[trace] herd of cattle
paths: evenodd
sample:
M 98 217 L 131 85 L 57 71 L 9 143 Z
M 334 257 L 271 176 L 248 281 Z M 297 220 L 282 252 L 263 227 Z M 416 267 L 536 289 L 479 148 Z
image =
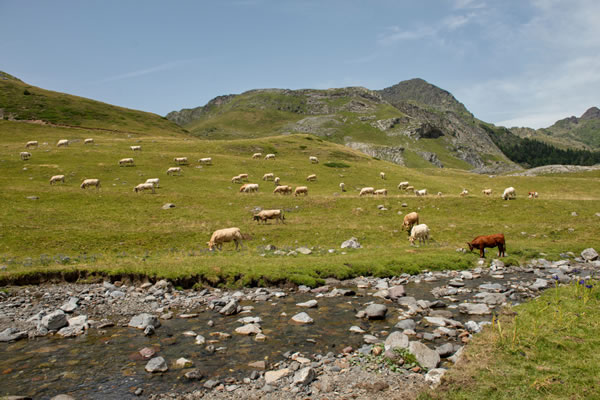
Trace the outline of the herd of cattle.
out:
M 415 241 L 426 244 L 430 237 L 429 227 L 425 224 L 419 224 L 419 215 L 415 211 L 404 216 L 402 228 L 408 231 L 410 244 L 414 245 Z M 215 231 L 207 243 L 210 250 L 223 248 L 221 244 L 234 241 L 237 250 L 244 237 L 239 228 L 234 227 Z M 479 236 L 467 244 L 470 250 L 480 249 L 480 257 L 484 257 L 484 247 L 498 247 L 500 257 L 505 255 L 505 241 L 503 233 L 485 236 Z M 276 186 L 272 193 L 285 195 L 294 193 L 294 196 L 308 195 L 308 186 L 302 186 L 293 187 L 286 185 L 280 185 L 280 178 L 271 173 L 263 174 L 263 181 L 273 181 Z M 285 223 L 283 210 L 277 210 L 263 210 L 253 216 L 254 220 L 265 223 L 271 219 Z M 243 173 L 233 177 L 230 182 L 242 184 L 238 190 L 242 193 L 258 192 L 260 186 L 255 183 L 242 183 L 248 180 L 248 174 Z M 160 178 L 151 178 L 135 186 L 133 192 L 150 191 L 155 194 L 155 188 L 159 187 Z M 408 181 L 399 182 L 398 189 L 407 192 L 412 192 L 418 197 L 427 196 L 427 189 L 416 190 Z M 387 196 L 387 189 L 376 189 L 372 187 L 365 187 L 359 190 L 359 198 L 367 195 L 382 196 Z M 83 179 L 80 189 L 93 187 L 99 190 L 101 186 L 99 178 Z M 508 187 L 503 191 L 502 198 L 507 200 L 516 198 L 516 190 L 512 187 Z M 129 157 L 118 160 L 119 167 L 135 166 L 134 158 Z M 182 175 L 181 166 L 167 168 L 166 175 Z M 50 178 L 50 184 L 65 183 L 65 175 L 55 175 Z M 188 157 L 175 157 L 173 161 L 178 165 L 188 165 Z M 212 165 L 212 157 L 198 159 L 198 164 Z M 25 161 L 31 159 L 32 153 L 25 151 L 20 153 L 21 160 Z M 62 139 L 57 142 L 57 147 L 69 147 L 69 140 Z M 38 147 L 38 141 L 28 141 L 25 146 L 28 149 Z M 309 183 L 317 180 L 317 174 L 311 174 L 306 179 Z M 492 189 L 486 188 L 481 191 L 486 196 L 492 196 Z M 309 161 L 313 164 L 319 164 L 319 159 L 314 156 L 310 156 Z M 265 155 L 264 160 L 274 160 L 276 155 L 271 153 Z M 538 192 L 532 191 L 528 193 L 528 198 L 538 198 Z M 134 145 L 129 147 L 133 151 L 142 151 L 141 145 Z M 85 138 L 83 144 L 94 144 L 94 138 Z M 342 192 L 346 192 L 346 184 L 342 182 L 338 185 Z M 463 189 L 459 196 L 464 197 L 469 194 L 468 189 Z M 251 158 L 256 159 L 262 158 L 262 153 L 254 153 Z M 384 172 L 380 172 L 380 178 L 385 181 L 386 177 Z M 442 193 L 438 191 L 437 196 L 442 197 Z

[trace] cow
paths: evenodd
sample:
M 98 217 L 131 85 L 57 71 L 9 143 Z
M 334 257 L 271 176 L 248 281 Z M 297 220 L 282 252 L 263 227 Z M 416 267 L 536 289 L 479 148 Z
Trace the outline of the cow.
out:
M 484 249 L 498 247 L 499 252 L 498 257 L 504 257 L 506 256 L 505 252 L 506 248 L 504 235 L 500 233 L 501 234 L 496 234 L 484 236 L 478 236 L 470 242 L 467 243 L 470 251 L 473 251 L 473 249 L 480 249 L 480 258 L 485 258 L 485 254 Z

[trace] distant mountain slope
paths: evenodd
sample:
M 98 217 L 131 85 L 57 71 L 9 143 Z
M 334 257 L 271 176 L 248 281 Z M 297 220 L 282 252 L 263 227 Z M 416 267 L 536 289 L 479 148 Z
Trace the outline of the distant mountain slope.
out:
M 54 124 L 132 132 L 145 134 L 160 133 L 183 133 L 186 131 L 176 124 L 158 115 L 150 113 L 115 106 L 89 99 L 62 93 L 47 90 L 32 86 L 6 73 L 0 71 L 0 114 L 3 119 L 26 120 L 40 120 Z
M 572 116 L 558 121 L 549 127 L 535 130 L 530 128 L 509 128 L 513 133 L 521 137 L 535 139 L 543 141 L 564 149 L 568 148 L 583 149 L 600 151 L 600 110 L 596 107 L 591 107 L 579 118 Z
M 481 171 L 514 169 L 518 168 L 503 155 L 484 130 L 479 127 L 478 122 L 452 95 L 422 80 L 412 80 L 381 91 L 374 91 L 361 87 L 353 87 L 323 90 L 309 89 L 300 90 L 270 89 L 253 90 L 237 95 L 219 96 L 202 107 L 171 112 L 166 117 L 182 125 L 191 133 L 200 137 L 215 139 L 228 139 L 247 138 L 296 133 L 309 133 L 359 150 L 372 156 L 412 167 L 449 167 L 467 169 L 477 168 Z M 401 92 L 406 87 L 407 93 Z

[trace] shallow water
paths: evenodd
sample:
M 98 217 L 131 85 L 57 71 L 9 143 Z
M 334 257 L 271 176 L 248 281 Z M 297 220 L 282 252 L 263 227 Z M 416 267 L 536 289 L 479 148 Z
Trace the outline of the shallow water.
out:
M 67 393 L 79 399 L 119 399 L 137 397 L 132 393 L 138 388 L 144 389 L 144 394 L 157 393 L 172 390 L 187 392 L 200 387 L 204 381 L 189 381 L 182 375 L 191 369 L 178 369 L 173 366 L 176 359 L 183 357 L 191 360 L 207 379 L 233 377 L 239 379 L 249 376 L 252 369 L 247 363 L 264 360 L 271 364 L 281 360 L 285 351 L 300 352 L 309 357 L 314 354 L 339 353 L 348 345 L 358 349 L 363 343 L 363 335 L 351 333 L 347 330 L 355 324 L 367 332 L 383 339 L 392 331 L 403 309 L 387 301 L 388 315 L 384 321 L 359 320 L 354 315 L 369 302 L 384 303 L 382 299 L 367 295 L 377 290 L 356 289 L 357 297 L 318 297 L 319 308 L 307 309 L 297 307 L 296 303 L 314 299 L 314 294 L 295 294 L 265 302 L 244 302 L 240 304 L 254 306 L 253 312 L 226 317 L 205 308 L 192 311 L 199 314 L 197 318 L 161 321 L 161 325 L 151 337 L 144 336 L 142 331 L 127 327 L 111 327 L 104 330 L 91 329 L 84 335 L 74 338 L 46 337 L 0 345 L 0 395 L 26 395 L 39 399 L 46 399 L 60 393 Z M 267 338 L 264 342 L 256 342 L 253 336 L 244 336 L 234 333 L 235 328 L 242 325 L 237 320 L 245 316 L 260 316 L 263 321 L 260 325 Z M 147 373 L 144 368 L 148 361 L 138 354 L 143 347 L 152 347 L 169 363 L 169 372 L 155 374 Z M 446 284 L 448 279 L 432 282 L 409 283 L 405 286 L 407 295 L 418 299 L 435 300 L 430 289 Z M 486 277 L 465 282 L 465 287 L 474 287 L 487 282 L 506 283 L 511 280 L 532 280 L 532 273 L 506 274 L 503 280 Z M 182 333 L 189 330 L 204 336 L 207 341 L 216 340 L 213 347 L 225 349 L 212 353 L 194 343 L 195 337 L 185 337 Z M 298 325 L 290 323 L 290 317 L 301 311 L 307 312 L 314 320 L 314 324 Z M 462 315 L 450 307 L 454 318 L 461 321 L 491 319 L 490 316 L 479 317 Z M 220 339 L 210 333 L 225 332 L 231 334 L 232 338 Z M 436 328 L 417 325 L 417 332 L 432 331 Z M 441 338 L 427 344 L 431 347 L 450 339 Z M 475 293 L 453 296 L 461 302 Z M 215 322 L 213 327 L 208 326 L 209 319 Z

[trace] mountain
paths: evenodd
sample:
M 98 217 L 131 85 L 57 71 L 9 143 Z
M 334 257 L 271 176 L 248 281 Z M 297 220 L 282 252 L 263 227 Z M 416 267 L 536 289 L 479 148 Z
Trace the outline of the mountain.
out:
M 156 114 L 119 107 L 85 98 L 43 89 L 30 85 L 7 73 L 0 71 L 0 119 L 35 121 L 39 123 L 46 123 L 126 132 L 143 134 L 162 133 L 185 133 L 185 130 L 176 124 Z
M 370 90 L 363 87 L 354 87 L 320 90 L 258 89 L 235 95 L 220 96 L 208 102 L 205 106 L 171 112 L 165 117 L 181 125 L 192 134 L 201 137 L 215 139 L 251 138 L 294 133 L 309 133 L 333 142 L 343 144 L 375 157 L 412 167 L 448 167 L 488 172 L 519 168 L 505 157 L 471 113 L 449 93 L 421 79 L 412 79 L 379 91 Z
M 513 133 L 521 137 L 540 140 L 564 149 L 570 148 L 600 151 L 600 110 L 596 107 L 591 107 L 578 118 L 573 116 L 559 120 L 550 127 L 535 130 L 530 128 L 509 128 Z

